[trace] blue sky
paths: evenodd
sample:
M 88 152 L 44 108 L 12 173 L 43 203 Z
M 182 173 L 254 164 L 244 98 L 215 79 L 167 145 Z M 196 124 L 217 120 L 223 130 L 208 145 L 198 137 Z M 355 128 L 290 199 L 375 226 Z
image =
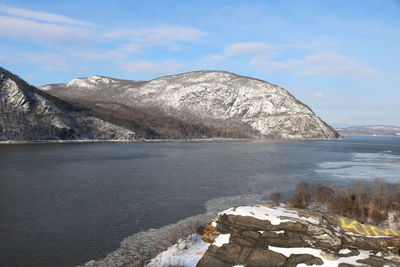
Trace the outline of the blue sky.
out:
M 322 119 L 335 126 L 348 125 L 384 124 L 400 126 L 400 0 L 280 1 L 235 0 L 195 1 L 124 1 L 120 0 L 110 1 L 40 1 L 0 0 L 0 66 L 8 69 L 34 85 L 62 82 L 75 78 L 99 74 L 112 77 L 135 80 L 146 80 L 165 75 L 202 69 L 224 70 L 265 80 L 283 87 L 312 108 Z

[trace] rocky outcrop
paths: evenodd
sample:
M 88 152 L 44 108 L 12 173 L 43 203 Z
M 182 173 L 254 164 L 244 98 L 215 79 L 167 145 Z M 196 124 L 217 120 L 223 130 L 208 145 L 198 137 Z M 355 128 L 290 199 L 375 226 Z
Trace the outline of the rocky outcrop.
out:
M 212 244 L 198 263 L 196 267 L 221 267 L 244 266 L 248 267 L 269 266 L 342 266 L 400 266 L 400 259 L 399 255 L 400 241 L 399 236 L 366 236 L 355 233 L 345 232 L 337 218 L 329 216 L 320 212 L 291 209 L 280 206 L 247 206 L 232 208 L 220 213 L 217 218 L 207 226 L 202 239 Z
M 115 79 L 101 76 L 93 76 L 86 78 L 77 78 L 65 84 L 54 84 L 41 87 L 43 91 L 68 101 L 91 101 L 83 104 L 92 106 L 96 103 L 101 103 L 113 109 L 110 103 L 122 105 L 159 116 L 164 116 L 203 127 L 217 127 L 239 131 L 242 136 L 277 139 L 331 139 L 339 137 L 338 133 L 324 122 L 308 107 L 299 101 L 286 90 L 280 87 L 261 80 L 221 71 L 196 71 L 156 79 L 149 81 L 131 81 Z M 121 113 L 121 109 L 114 105 L 114 111 Z
M 93 115 L 90 110 L 80 108 L 50 95 L 28 84 L 17 76 L 0 67 L 0 141 L 34 141 L 57 140 L 90 140 L 95 139 L 136 140 L 136 133 L 130 130 L 107 122 Z

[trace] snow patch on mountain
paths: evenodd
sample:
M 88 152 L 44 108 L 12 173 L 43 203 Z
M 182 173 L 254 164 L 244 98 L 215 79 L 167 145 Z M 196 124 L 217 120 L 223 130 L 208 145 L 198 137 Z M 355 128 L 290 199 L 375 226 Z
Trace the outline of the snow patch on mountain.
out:
M 278 139 L 333 139 L 338 137 L 337 132 L 320 119 L 311 109 L 299 101 L 286 90 L 278 86 L 264 81 L 227 72 L 219 71 L 197 71 L 163 77 L 145 82 L 130 81 L 108 78 L 101 76 L 93 76 L 86 78 L 77 78 L 65 84 L 47 85 L 42 88 L 55 96 L 65 99 L 84 99 L 90 101 L 111 101 L 135 108 L 152 109 L 185 121 L 221 127 L 239 129 L 246 131 L 250 129 L 259 134 L 252 134 L 256 137 Z

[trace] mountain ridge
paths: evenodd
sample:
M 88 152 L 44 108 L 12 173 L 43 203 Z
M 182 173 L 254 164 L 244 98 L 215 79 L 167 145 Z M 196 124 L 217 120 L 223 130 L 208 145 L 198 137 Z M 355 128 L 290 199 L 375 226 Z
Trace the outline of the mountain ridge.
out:
M 50 95 L 30 85 L 18 76 L 5 69 L 0 67 L 0 141 L 26 141 L 59 140 L 91 140 L 95 139 L 104 140 L 115 139 L 128 140 L 132 140 L 136 139 L 136 133 L 127 129 L 122 128 L 104 121 L 94 116 L 88 109 L 76 106 L 58 98 Z
M 223 71 L 198 71 L 166 76 L 146 81 L 123 80 L 99 75 L 73 79 L 66 83 L 50 84 L 37 88 L 28 84 L 18 76 L 0 67 L 0 141 L 76 140 L 128 140 L 133 141 L 143 139 L 183 139 L 232 138 L 294 140 L 334 139 L 339 137 L 338 133 L 323 121 L 306 105 L 298 100 L 285 89 L 262 80 Z
M 252 133 L 251 137 L 274 139 L 333 139 L 339 136 L 334 129 L 321 120 L 309 107 L 297 99 L 285 89 L 265 81 L 224 71 L 201 70 L 156 78 L 148 81 L 132 81 L 112 78 L 99 75 L 90 76 L 85 78 L 77 78 L 63 84 L 49 84 L 39 88 L 59 98 L 74 102 L 82 100 L 119 103 L 137 109 L 146 110 L 164 116 L 169 116 L 184 122 L 194 122 L 211 127 L 222 126 L 222 128 L 239 130 L 243 132 L 255 131 L 259 134 Z

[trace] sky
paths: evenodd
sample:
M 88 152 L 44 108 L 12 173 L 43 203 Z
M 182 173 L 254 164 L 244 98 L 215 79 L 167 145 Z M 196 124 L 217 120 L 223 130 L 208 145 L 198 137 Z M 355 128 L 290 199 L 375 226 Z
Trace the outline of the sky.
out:
M 12 0 L 0 0 L 0 66 L 11 71 L 35 86 L 40 86 L 45 84 L 66 82 L 76 77 L 99 75 L 132 80 L 147 80 L 166 75 L 198 70 L 223 70 L 264 80 L 285 88 L 297 98 L 312 108 L 318 116 L 333 126 L 368 125 L 391 125 L 400 126 L 400 0 L 339 0 L 335 1 L 305 0 L 278 1 L 268 0 L 192 0 L 126 1 L 78 0 L 61 1 L 39 0 L 32 1 Z

